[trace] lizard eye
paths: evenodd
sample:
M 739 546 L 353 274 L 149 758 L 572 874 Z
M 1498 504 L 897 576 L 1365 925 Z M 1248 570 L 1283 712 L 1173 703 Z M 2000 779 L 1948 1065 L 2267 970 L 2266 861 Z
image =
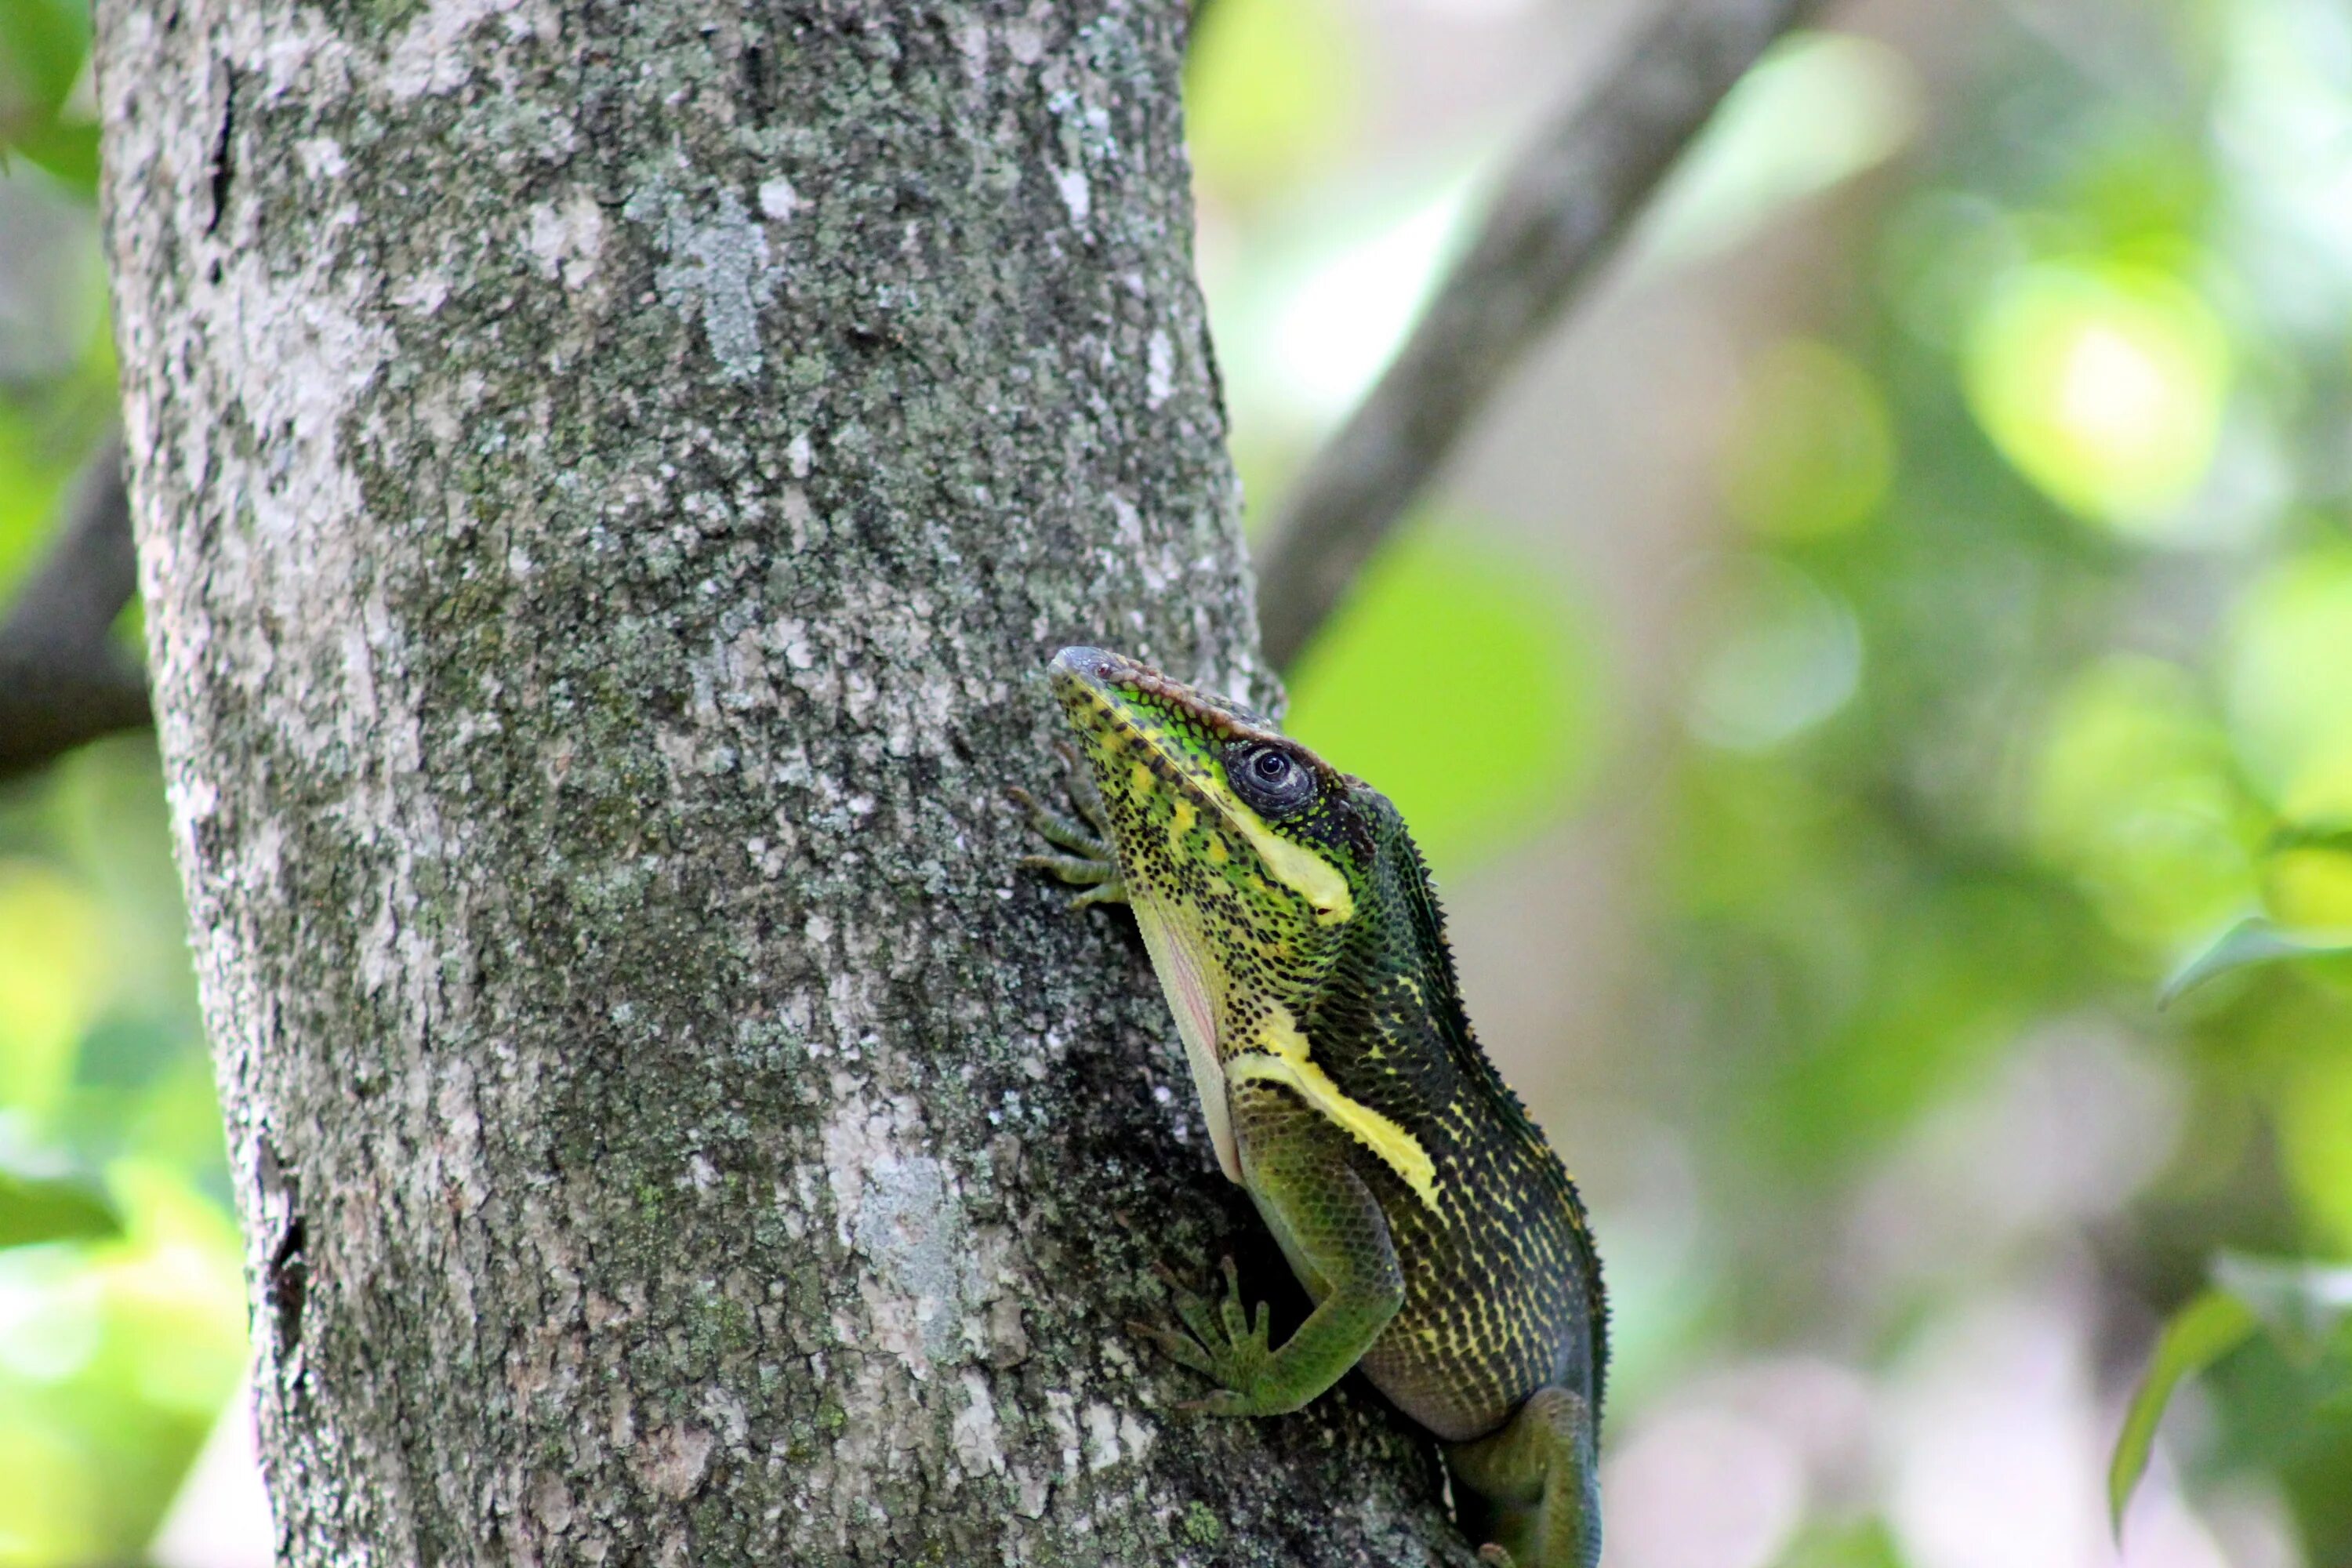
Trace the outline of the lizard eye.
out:
M 1314 776 L 1291 755 L 1278 747 L 1251 743 L 1236 747 L 1227 757 L 1227 773 L 1234 789 L 1246 804 L 1263 814 L 1278 816 L 1297 809 L 1310 800 L 1315 792 Z

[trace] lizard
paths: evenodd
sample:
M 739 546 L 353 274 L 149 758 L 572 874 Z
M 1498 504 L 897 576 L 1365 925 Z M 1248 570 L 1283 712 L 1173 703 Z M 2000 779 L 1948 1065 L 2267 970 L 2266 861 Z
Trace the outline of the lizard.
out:
M 1176 1021 L 1222 1173 L 1245 1189 L 1314 1307 L 1282 1344 L 1271 1345 L 1267 1307 L 1250 1309 L 1229 1256 L 1221 1302 L 1193 1294 L 1162 1264 L 1181 1327 L 1128 1325 L 1171 1359 L 1219 1385 L 1191 1407 L 1223 1416 L 1265 1416 L 1300 1410 L 1358 1365 L 1390 1403 L 1440 1440 L 1464 1522 L 1486 1563 L 1515 1568 L 1595 1568 L 1601 1546 L 1596 1449 L 1606 1363 L 1606 1310 L 1598 1258 L 1580 1197 L 1559 1160 L 1476 1042 L 1463 1006 L 1443 917 L 1425 864 L 1392 803 L 1360 779 L 1340 773 L 1259 713 L 1108 651 L 1069 647 L 1050 662 L 1047 680 L 1076 743 L 1066 750 L 1074 816 L 1009 790 L 1053 852 L 1022 861 L 1083 889 L 1072 904 L 1129 903 Z

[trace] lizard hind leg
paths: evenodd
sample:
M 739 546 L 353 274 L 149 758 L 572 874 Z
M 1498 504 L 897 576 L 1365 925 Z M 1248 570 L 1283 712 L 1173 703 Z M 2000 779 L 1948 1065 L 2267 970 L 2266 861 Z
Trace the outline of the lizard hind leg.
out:
M 1483 1530 L 1491 1543 L 1481 1553 L 1483 1561 L 1510 1568 L 1597 1568 L 1601 1549 L 1596 1440 L 1591 1403 L 1574 1389 L 1554 1384 L 1537 1390 L 1503 1427 L 1485 1437 L 1447 1447 L 1446 1460 L 1458 1487 L 1474 1495 L 1465 1500 L 1465 1523 L 1476 1540 Z

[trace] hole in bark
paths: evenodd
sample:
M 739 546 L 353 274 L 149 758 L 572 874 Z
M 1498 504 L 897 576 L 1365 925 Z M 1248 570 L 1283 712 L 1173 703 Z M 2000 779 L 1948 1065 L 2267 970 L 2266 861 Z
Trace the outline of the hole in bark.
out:
M 232 143 L 236 109 L 236 76 L 233 69 L 226 72 L 226 88 L 222 121 L 211 160 L 210 177 L 211 211 L 205 227 L 208 236 L 216 230 L 225 214 L 233 181 L 234 168 Z
M 282 1356 L 292 1351 L 299 1342 L 308 1280 L 308 1267 L 305 1254 L 306 1228 L 304 1220 L 298 1215 L 290 1217 L 272 1255 L 268 1271 L 267 1292 L 271 1310 L 278 1352 Z

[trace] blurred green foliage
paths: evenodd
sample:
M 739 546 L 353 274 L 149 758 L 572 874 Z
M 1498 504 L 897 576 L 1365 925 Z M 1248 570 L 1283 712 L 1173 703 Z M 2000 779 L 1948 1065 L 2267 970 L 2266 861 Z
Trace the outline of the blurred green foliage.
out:
M 152 747 L 137 740 L 100 746 L 0 796 L 0 1564 L 134 1561 L 239 1375 L 245 1355 L 241 1249 L 230 1215 L 217 1111 L 195 1012 Z
M 94 189 L 98 164 L 98 131 L 88 76 L 89 14 L 86 0 L 11 0 L 5 26 L 0 26 L 0 156 L 18 154 L 78 190 Z
M 2007 38 L 1993 77 L 1960 104 L 1883 216 L 1871 293 L 1835 324 L 1836 361 L 1802 343 L 1760 355 L 1745 433 L 1732 442 L 1730 512 L 1766 559 L 1852 617 L 1861 650 L 1850 698 L 1807 727 L 1763 725 L 1769 746 L 1722 721 L 1832 684 L 1783 679 L 1748 648 L 1738 701 L 1710 699 L 1702 662 L 1687 759 L 1680 858 L 1699 874 L 1661 913 L 1709 998 L 1688 1039 L 1716 1075 L 1706 1089 L 1725 1122 L 1763 1133 L 1715 1144 L 1722 1179 L 1779 1198 L 1795 1225 L 1822 1192 L 2056 1019 L 2104 1016 L 2179 1079 L 2186 1122 L 2268 1124 L 2271 1151 L 2242 1142 L 2223 1166 L 2193 1138 L 2135 1206 L 2143 1237 L 2116 1286 L 2160 1308 L 2187 1292 L 2204 1253 L 2249 1239 L 2338 1258 L 2352 1247 L 2352 1012 L 2324 966 L 2275 964 L 2200 991 L 2170 1029 L 2148 1015 L 2159 977 L 2230 923 L 2259 912 L 2298 946 L 2320 952 L 2352 921 L 2352 843 L 2345 839 L 2352 625 L 2340 452 L 2352 340 L 2352 236 L 2294 236 L 2265 204 L 2293 205 L 2275 151 L 2230 135 L 2229 108 L 2262 100 L 2278 69 L 2327 97 L 2335 124 L 2352 123 L 2352 51 L 2339 8 L 2249 4 L 2179 7 L 2142 19 L 2150 70 L 2119 93 L 2030 33 Z M 2323 1397 L 2310 1407 L 2296 1465 L 2272 1462 L 2315 1563 L 2352 1552 L 2336 1499 L 2352 1489 L 2352 1413 Z M 2200 1333 L 2222 1310 L 2196 1297 L 2150 1387 L 2240 1348 L 2244 1336 Z M 2225 1381 L 2205 1458 L 2226 1469 L 2231 1433 L 2274 1432 L 2279 1413 Z M 1830 624 L 1787 587 L 1733 610 L 1733 622 Z M 2304 1386 L 2344 1388 L 2341 1363 L 2299 1368 Z M 2286 265 L 2309 293 L 2270 295 L 2257 279 Z M 1828 671 L 1832 638 L 1816 631 L 1811 666 Z M 2210 979 L 2253 951 L 2217 948 Z M 1883 400 L 1889 434 L 1857 435 Z M 1767 629 L 1763 645 L 1795 649 L 1800 634 Z
M 1562 809 L 1594 749 L 1596 681 L 1589 665 L 1594 645 L 1561 585 L 1529 577 L 1525 566 L 1445 531 L 1424 528 L 1383 554 L 1291 680 L 1290 732 L 1379 784 L 1412 825 L 1424 854 L 1440 865 L 1474 861 L 1540 828 Z
M 2262 1333 L 2290 1361 L 2322 1374 L 2314 1383 L 2352 1388 L 2352 1268 L 2225 1254 L 2215 1261 L 2214 1283 L 2175 1312 L 2157 1343 L 2147 1372 L 2126 1415 L 2108 1478 L 2110 1521 L 2118 1532 L 2132 1494 L 2146 1470 L 2156 1433 L 2168 1402 L 2182 1380 L 2198 1373 Z
M 1231 199 L 1250 200 L 1276 196 L 1328 163 L 1346 142 L 1363 86 L 1358 34 L 1339 0 L 1257 0 L 1229 5 L 1212 2 L 1198 6 L 1198 22 L 1188 49 L 1186 87 L 1187 145 L 1199 177 Z

